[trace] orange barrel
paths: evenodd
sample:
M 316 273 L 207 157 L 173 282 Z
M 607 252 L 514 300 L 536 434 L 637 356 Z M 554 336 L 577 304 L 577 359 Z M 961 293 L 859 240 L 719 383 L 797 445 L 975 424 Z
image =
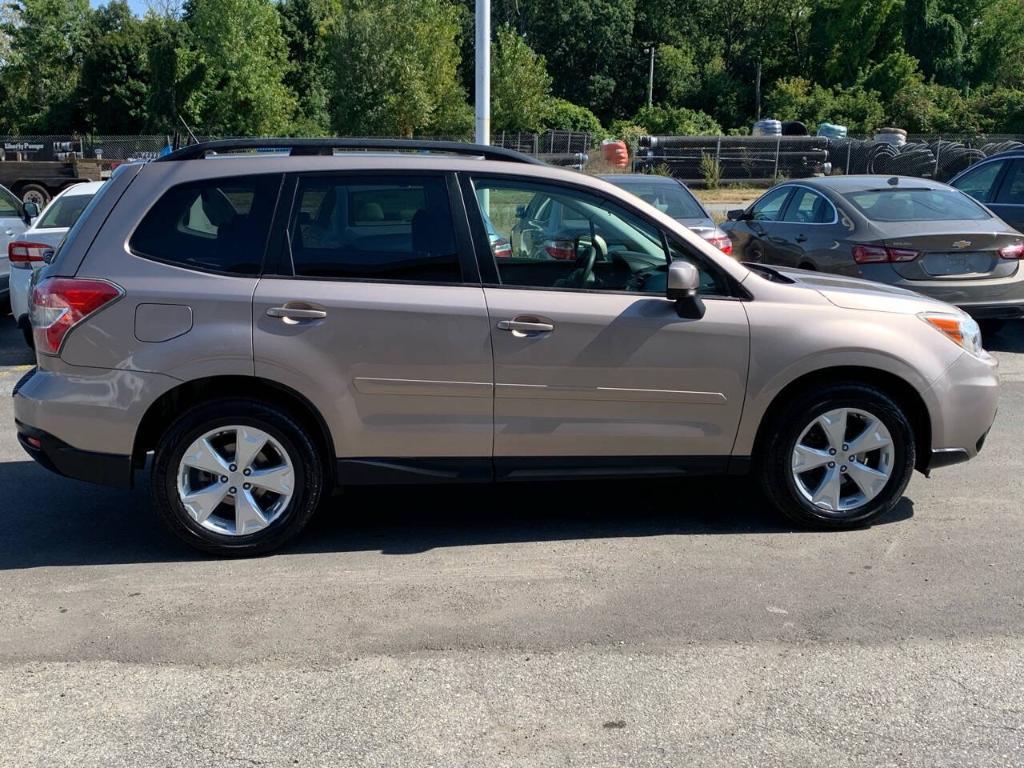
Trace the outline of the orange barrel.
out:
M 602 142 L 602 150 L 604 159 L 610 164 L 615 167 L 624 168 L 628 167 L 628 150 L 625 142 L 621 140 L 607 139 Z

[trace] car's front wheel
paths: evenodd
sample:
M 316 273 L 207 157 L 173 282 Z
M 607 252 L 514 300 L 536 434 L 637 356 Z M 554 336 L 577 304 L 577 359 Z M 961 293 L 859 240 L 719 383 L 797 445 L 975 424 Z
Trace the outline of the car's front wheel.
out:
M 318 506 L 323 484 L 323 462 L 309 436 L 288 413 L 262 401 L 242 399 L 212 401 L 186 412 L 168 428 L 155 454 L 151 482 L 157 513 L 170 530 L 189 545 L 217 555 L 238 556 L 261 554 L 280 547 L 304 527 Z
M 915 463 L 915 447 L 912 429 L 905 414 L 889 396 L 878 388 L 863 384 L 850 383 L 830 385 L 801 393 L 785 405 L 769 425 L 759 462 L 760 479 L 769 498 L 779 510 L 792 520 L 806 526 L 837 529 L 861 526 L 893 509 L 899 501 L 911 477 Z

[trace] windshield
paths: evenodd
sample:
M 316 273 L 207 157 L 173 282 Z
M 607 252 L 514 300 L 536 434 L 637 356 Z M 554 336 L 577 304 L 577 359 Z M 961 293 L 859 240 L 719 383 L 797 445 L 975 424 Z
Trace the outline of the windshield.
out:
M 955 220 L 982 220 L 991 218 L 987 211 L 963 193 L 955 190 L 913 188 L 901 189 L 867 190 L 847 193 L 843 196 L 856 206 L 865 216 L 874 221 L 895 222 Z
M 36 227 L 40 229 L 57 228 L 71 228 L 93 198 L 94 194 L 80 194 L 78 195 L 66 195 L 55 199 L 51 205 L 47 207 Z
M 638 180 L 609 180 L 615 185 L 639 197 L 668 216 L 676 219 L 707 218 L 707 215 L 693 196 L 681 185 L 675 182 L 669 183 Z

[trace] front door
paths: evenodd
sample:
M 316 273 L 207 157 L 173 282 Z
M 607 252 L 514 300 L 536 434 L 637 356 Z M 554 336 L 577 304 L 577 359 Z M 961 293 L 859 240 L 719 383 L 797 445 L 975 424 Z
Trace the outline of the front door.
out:
M 539 253 L 489 261 L 482 267 L 494 355 L 494 454 L 498 476 L 545 474 L 597 463 L 611 469 L 662 471 L 672 465 L 681 470 L 707 461 L 721 469 L 732 448 L 744 396 L 750 334 L 743 302 L 729 297 L 728 281 L 709 264 L 701 264 L 707 312 L 700 320 L 679 318 L 674 303 L 664 298 L 668 258 L 662 232 L 640 216 L 608 200 L 574 187 L 479 177 L 465 187 L 487 210 L 489 219 L 502 235 L 515 225 L 516 212 L 538 195 L 551 197 L 586 223 L 586 234 L 574 238 L 575 260 L 555 259 Z M 671 257 L 700 259 L 678 244 Z M 479 236 L 483 236 L 482 217 L 474 216 Z
M 253 304 L 255 374 L 290 387 L 312 401 L 328 423 L 343 473 L 358 466 L 394 467 L 390 460 L 406 457 L 436 460 L 423 466 L 423 479 L 430 479 L 446 458 L 476 458 L 489 476 L 492 435 L 493 379 L 488 317 L 463 217 L 453 217 L 453 205 L 462 203 L 446 175 L 375 173 L 372 177 L 334 173 L 302 175 L 293 180 L 293 209 L 274 223 L 281 257 L 275 274 L 259 280 Z M 459 461 L 447 465 L 458 471 Z

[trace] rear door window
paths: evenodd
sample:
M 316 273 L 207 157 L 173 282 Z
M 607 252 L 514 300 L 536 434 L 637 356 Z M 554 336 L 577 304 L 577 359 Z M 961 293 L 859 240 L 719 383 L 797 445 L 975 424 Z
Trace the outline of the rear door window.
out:
M 363 279 L 441 283 L 459 283 L 463 281 L 446 180 L 443 176 L 416 176 L 360 177 L 348 175 L 318 175 L 300 178 L 289 232 L 293 268 L 295 276 L 346 279 Z
M 138 255 L 188 268 L 233 274 L 253 275 L 260 272 L 281 178 L 278 174 L 211 179 L 180 185 L 167 191 L 146 215 L 130 239 L 129 248 Z
M 817 192 L 804 188 L 796 188 L 790 202 L 786 208 L 783 220 L 790 223 L 808 223 L 819 224 L 830 223 L 834 217 L 834 210 L 830 202 Z
M 1024 205 L 1024 161 L 1015 159 L 1010 166 L 1003 181 L 997 197 L 994 202 L 998 204 L 1019 205 Z

